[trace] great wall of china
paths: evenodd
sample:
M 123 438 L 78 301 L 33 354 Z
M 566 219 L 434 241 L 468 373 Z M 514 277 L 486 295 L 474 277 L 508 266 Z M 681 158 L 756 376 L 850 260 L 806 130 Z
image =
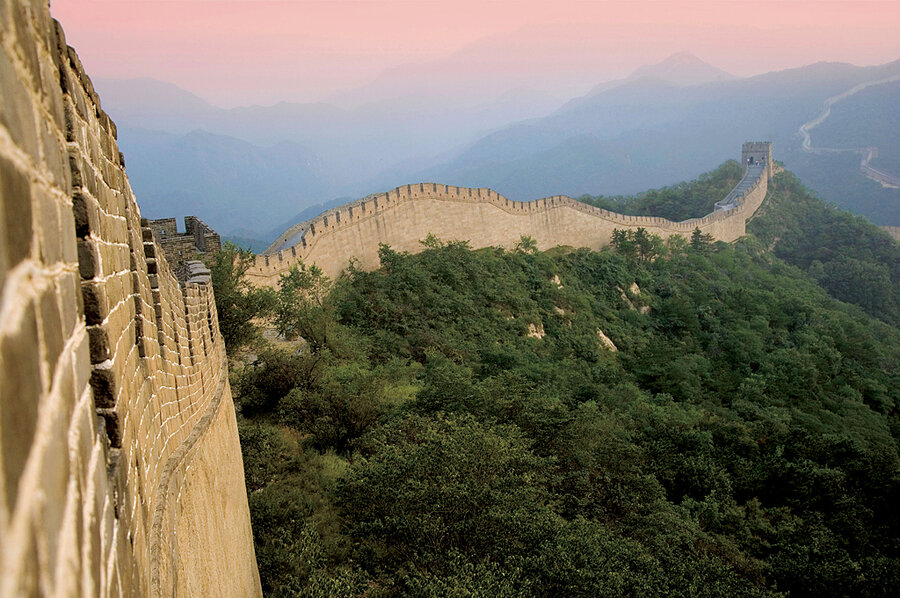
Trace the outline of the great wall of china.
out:
M 881 184 L 886 187 L 900 188 L 900 176 L 877 168 L 871 165 L 871 161 L 878 156 L 878 147 L 833 148 L 813 146 L 810 132 L 830 118 L 832 106 L 870 87 L 900 81 L 900 74 L 881 79 L 861 83 L 848 90 L 828 98 L 824 101 L 822 110 L 816 117 L 800 126 L 798 132 L 802 139 L 802 151 L 813 154 L 835 154 L 854 153 L 860 155 L 860 163 L 859 170 L 866 177 Z
M 103 110 L 75 52 L 66 45 L 62 28 L 51 19 L 47 0 L 0 2 L 0 305 L 0 596 L 145 596 L 260 597 L 236 421 L 227 376 L 227 364 L 207 272 L 199 263 L 187 264 L 188 275 L 179 281 L 140 215 L 116 142 L 116 128 Z
M 116 141 L 116 130 L 45 0 L 13 0 L 0 6 L 0 386 L 0 596 L 196 596 L 224 598 L 260 596 L 241 457 L 224 350 L 208 273 L 199 262 L 187 262 L 180 281 L 139 212 Z M 270 285 L 301 258 L 335 276 L 355 256 L 363 267 L 376 267 L 378 243 L 413 252 L 429 232 L 445 239 L 469 239 L 473 246 L 512 246 L 522 234 L 533 236 L 541 247 L 568 245 L 598 248 L 607 244 L 614 228 L 644 227 L 661 236 L 689 235 L 696 227 L 725 242 L 738 238 L 764 198 L 773 168 L 770 143 L 744 144 L 742 162 L 754 161 L 735 191 L 711 215 L 683 222 L 615 214 L 560 196 L 518 203 L 489 190 L 430 184 L 408 185 L 349 204 L 290 230 L 247 273 L 251 282 Z
M 327 211 L 316 218 L 289 228 L 262 254 L 257 257 L 244 276 L 252 283 L 263 286 L 275 286 L 283 274 L 300 261 L 319 266 L 329 276 L 335 277 L 355 258 L 362 269 L 378 267 L 378 248 L 383 242 L 396 250 L 414 252 L 422 249 L 421 241 L 430 233 L 444 240 L 468 240 L 473 248 L 492 246 L 513 247 L 522 235 L 532 236 L 541 249 L 564 245 L 597 249 L 609 244 L 614 229 L 634 229 L 641 227 L 664 238 L 676 234 L 688 236 L 697 228 L 718 240 L 732 241 L 745 234 L 747 221 L 760 206 L 767 192 L 769 179 L 774 171 L 771 142 L 747 142 L 741 150 L 745 176 L 731 193 L 717 204 L 717 210 L 703 217 L 677 222 L 655 217 L 627 216 L 591 206 L 566 196 L 555 196 L 529 202 L 511 201 L 491 189 L 458 187 L 431 183 L 421 183 L 400 187 Z

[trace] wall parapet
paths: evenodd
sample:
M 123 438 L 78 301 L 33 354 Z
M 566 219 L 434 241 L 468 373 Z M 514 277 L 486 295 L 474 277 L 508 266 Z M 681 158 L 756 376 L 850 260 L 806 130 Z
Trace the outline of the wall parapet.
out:
M 279 276 L 299 261 L 317 264 L 334 277 L 347 265 L 350 257 L 371 257 L 380 243 L 415 250 L 408 237 L 410 220 L 396 212 L 405 211 L 408 216 L 417 211 L 408 204 L 415 203 L 428 206 L 426 212 L 417 216 L 421 240 L 428 232 L 449 234 L 450 238 L 468 239 L 478 248 L 492 238 L 489 220 L 509 222 L 508 215 L 520 221 L 519 225 L 509 225 L 519 233 L 534 236 L 543 248 L 559 244 L 581 245 L 597 248 L 610 242 L 612 228 L 645 228 L 664 237 L 674 234 L 689 235 L 697 227 L 719 240 L 731 241 L 744 234 L 746 220 L 754 212 L 765 195 L 770 174 L 770 162 L 756 161 L 728 197 L 717 204 L 717 209 L 702 217 L 676 222 L 664 218 L 626 215 L 595 207 L 567 196 L 559 195 L 526 202 L 511 200 L 489 188 L 467 188 L 434 183 L 408 184 L 331 209 L 310 220 L 292 226 L 255 259 L 245 277 L 257 284 L 275 286 Z M 444 212 L 464 213 L 464 206 L 484 217 L 468 225 L 464 218 L 440 230 L 428 230 L 422 219 L 442 220 Z M 585 218 L 594 220 L 598 234 L 566 237 L 570 222 Z M 771 144 L 767 142 L 747 142 L 742 152 L 771 156 Z M 323 252 L 320 247 L 322 239 L 340 239 L 348 241 L 342 249 L 339 244 Z M 566 216 L 552 218 L 557 231 L 541 230 L 541 223 L 552 212 Z M 500 240 L 503 246 L 512 246 L 519 238 L 514 231 Z M 364 230 L 372 219 L 380 221 L 375 236 Z M 368 237 L 368 245 L 358 246 L 355 239 L 361 235 Z M 363 264 L 371 264 L 372 259 L 362 259 Z
M 175 595 L 260 596 L 234 412 L 228 408 L 227 364 L 208 274 L 199 263 L 187 264 L 190 276 L 181 284 L 139 210 L 127 178 L 114 124 L 105 113 L 75 51 L 66 44 L 62 28 L 50 17 L 48 2 L 17 0 L 0 4 L 0 232 L 0 442 L 0 568 L 0 595 L 171 596 Z M 200 509 L 230 511 L 230 526 L 198 525 Z M 209 550 L 185 550 L 197 538 L 209 545 Z M 210 452 L 220 455 L 222 464 L 210 460 Z M 229 571 L 216 576 L 223 563 Z

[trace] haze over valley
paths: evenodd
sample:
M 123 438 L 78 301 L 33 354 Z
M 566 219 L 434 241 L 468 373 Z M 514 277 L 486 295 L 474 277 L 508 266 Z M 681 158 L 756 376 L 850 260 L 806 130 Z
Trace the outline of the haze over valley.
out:
M 72 22 L 69 35 L 79 43 L 106 109 L 116 122 L 134 188 L 151 217 L 201 213 L 212 226 L 229 236 L 256 240 L 258 250 L 309 209 L 419 181 L 492 188 L 511 199 L 528 200 L 554 194 L 631 194 L 693 178 L 717 165 L 746 139 L 772 139 L 778 158 L 824 197 L 884 225 L 900 225 L 900 190 L 885 187 L 861 175 L 855 154 L 810 154 L 802 151 L 799 127 L 818 115 L 825 100 L 857 85 L 900 74 L 900 48 L 891 25 L 892 3 L 856 3 L 850 12 L 833 3 L 697 3 L 619 2 L 545 4 L 490 2 L 451 10 L 437 3 L 348 3 L 355 15 L 340 38 L 321 33 L 340 13 L 338 4 L 219 2 L 229 8 L 210 21 L 202 3 L 86 4 L 57 0 L 54 10 Z M 816 142 L 880 147 L 872 166 L 896 164 L 898 86 L 880 84 L 835 106 L 831 117 L 812 132 Z M 241 25 L 251 20 L 272 29 L 266 37 Z M 97 30 L 106 19 L 122 23 L 114 34 Z M 170 41 L 165 52 L 155 50 L 154 30 Z M 119 60 L 108 54 L 114 41 Z
M 818 113 L 824 100 L 862 83 L 900 75 L 900 61 L 872 67 L 822 63 L 745 78 L 735 77 L 689 54 L 680 52 L 660 62 L 637 69 L 631 76 L 600 84 L 569 100 L 536 90 L 510 90 L 495 98 L 446 101 L 421 95 L 381 100 L 351 107 L 327 103 L 218 108 L 180 88 L 153 80 L 97 80 L 108 110 L 119 123 L 119 140 L 129 157 L 129 176 L 152 215 L 203 213 L 212 225 L 233 236 L 270 241 L 306 208 L 342 198 L 357 197 L 410 182 L 435 181 L 489 188 L 521 201 L 557 194 L 629 194 L 679 181 L 714 167 L 746 138 L 772 139 L 784 163 L 824 197 L 886 225 L 900 225 L 900 190 L 883 187 L 858 173 L 858 159 L 852 155 L 814 155 L 803 152 L 798 127 Z M 825 144 L 881 146 L 876 163 L 896 168 L 896 106 L 900 96 L 897 84 L 882 84 L 841 104 L 813 134 Z

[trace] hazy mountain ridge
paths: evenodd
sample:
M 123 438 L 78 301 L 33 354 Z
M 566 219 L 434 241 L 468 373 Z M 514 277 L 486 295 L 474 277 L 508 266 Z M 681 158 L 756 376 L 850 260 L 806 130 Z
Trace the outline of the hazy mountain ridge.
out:
M 551 192 L 576 195 L 601 192 L 606 194 L 633 193 L 643 188 L 677 182 L 687 173 L 709 169 L 744 139 L 770 139 L 776 143 L 776 155 L 806 179 L 816 170 L 807 156 L 800 156 L 796 128 L 819 111 L 824 99 L 860 83 L 900 72 L 900 61 L 876 67 L 860 67 L 839 63 L 823 63 L 747 78 L 682 87 L 650 78 L 634 79 L 570 103 L 548 117 L 514 125 L 498 131 L 472 145 L 448 163 L 420 173 L 420 177 L 488 186 L 515 197 L 529 200 L 548 193 L 548 185 L 563 185 Z M 900 210 L 859 210 L 888 224 L 900 220 Z M 843 197 L 845 208 L 865 199 L 857 192 L 854 197 Z M 549 164 L 564 170 L 556 176 L 546 171 Z M 824 195 L 830 199 L 841 200 L 838 194 L 830 195 L 825 184 Z
M 900 61 L 873 67 L 859 67 L 842 63 L 819 63 L 738 80 L 686 53 L 636 70 L 630 77 L 605 83 L 557 108 L 551 95 L 535 90 L 511 90 L 485 101 L 476 94 L 462 102 L 440 101 L 424 92 L 353 105 L 284 103 L 222 110 L 177 87 L 153 81 L 98 82 L 111 115 L 119 122 L 123 146 L 128 147 L 129 171 L 139 195 L 152 211 L 203 212 L 208 222 L 244 237 L 265 239 L 267 230 L 288 220 L 287 215 L 340 196 L 357 197 L 413 181 L 428 180 L 466 186 L 490 187 L 514 199 L 531 199 L 554 194 L 622 194 L 674 183 L 716 166 L 746 139 L 770 139 L 776 143 L 776 156 L 825 196 L 885 224 L 900 224 L 897 191 L 859 181 L 852 158 L 842 162 L 801 155 L 795 129 L 819 111 L 823 100 L 861 82 L 900 73 Z M 245 171 L 247 152 L 226 143 L 230 150 L 217 154 L 196 139 L 193 144 L 182 144 L 174 151 L 183 159 L 221 168 L 222 177 L 207 169 L 209 185 L 204 189 L 178 178 L 181 171 L 148 131 L 135 135 L 135 130 L 153 128 L 184 137 L 197 128 L 262 147 L 289 140 L 282 152 L 258 150 L 290 171 L 265 177 L 247 173 L 258 184 L 222 189 L 229 173 Z M 543 110 L 545 116 L 521 120 L 522 116 Z M 865 112 L 855 111 L 849 121 L 867 117 Z M 873 88 L 874 101 L 888 107 Z M 192 148 L 206 157 L 186 155 Z M 167 178 L 153 175 L 160 170 L 170 173 Z M 880 127 L 886 137 L 892 127 Z
M 120 146 L 128 157 L 128 172 L 130 181 L 141 199 L 146 216 L 153 218 L 181 215 L 187 212 L 201 216 L 213 227 L 222 231 L 241 229 L 248 231 L 264 230 L 278 222 L 278 213 L 289 213 L 310 196 L 326 197 L 333 186 L 318 156 L 301 145 L 285 141 L 267 147 L 255 145 L 240 139 L 197 130 L 181 135 L 162 132 L 123 128 L 120 132 Z

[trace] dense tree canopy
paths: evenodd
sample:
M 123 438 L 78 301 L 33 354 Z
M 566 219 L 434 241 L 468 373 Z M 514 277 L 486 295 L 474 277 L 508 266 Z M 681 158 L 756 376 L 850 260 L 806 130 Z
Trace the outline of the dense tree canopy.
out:
M 777 174 L 775 189 L 769 195 L 759 215 L 750 222 L 748 229 L 770 247 L 778 257 L 803 269 L 834 297 L 858 305 L 874 316 L 895 325 L 900 325 L 900 245 L 887 234 L 861 217 L 827 204 L 818 199 L 789 172 Z

